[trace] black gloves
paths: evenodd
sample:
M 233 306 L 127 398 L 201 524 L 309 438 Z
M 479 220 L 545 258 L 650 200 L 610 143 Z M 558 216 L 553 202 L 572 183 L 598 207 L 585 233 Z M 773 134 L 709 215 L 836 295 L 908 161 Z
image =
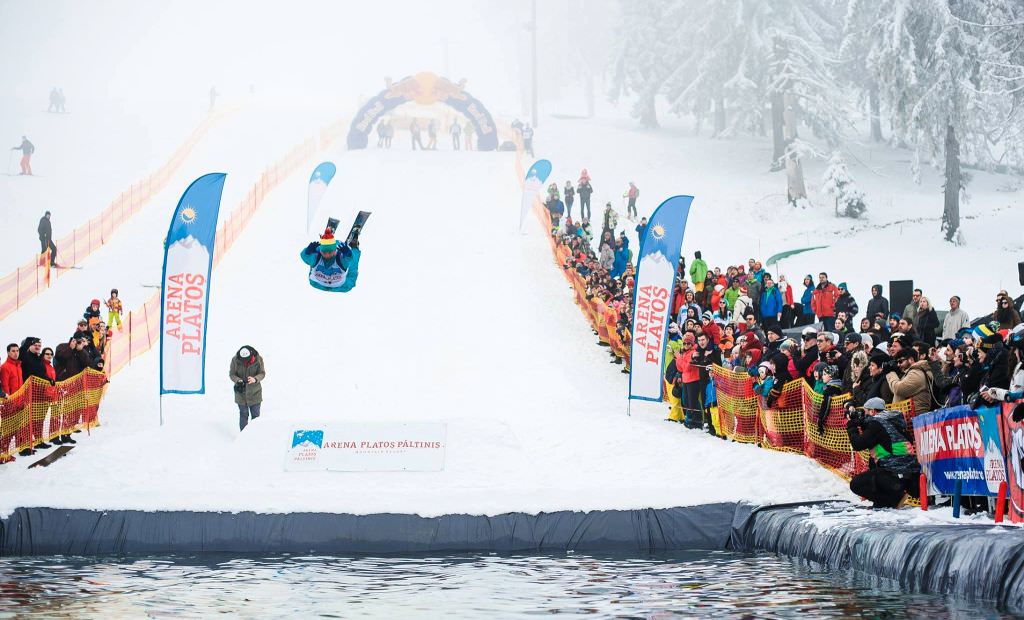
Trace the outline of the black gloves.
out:
M 317 251 L 318 243 L 316 242 L 312 242 L 305 248 L 304 253 L 307 254 L 312 254 L 316 252 Z

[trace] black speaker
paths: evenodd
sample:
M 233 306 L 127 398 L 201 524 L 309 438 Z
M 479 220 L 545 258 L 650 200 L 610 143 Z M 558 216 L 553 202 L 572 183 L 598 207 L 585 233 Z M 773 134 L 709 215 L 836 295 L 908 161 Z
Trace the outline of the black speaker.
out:
M 1024 286 L 1024 262 L 1019 262 L 1018 265 L 1019 281 L 1020 285 Z
M 913 280 L 902 280 L 898 281 L 889 281 L 889 296 L 891 312 L 896 312 L 902 315 L 907 304 L 911 303 L 914 286 Z

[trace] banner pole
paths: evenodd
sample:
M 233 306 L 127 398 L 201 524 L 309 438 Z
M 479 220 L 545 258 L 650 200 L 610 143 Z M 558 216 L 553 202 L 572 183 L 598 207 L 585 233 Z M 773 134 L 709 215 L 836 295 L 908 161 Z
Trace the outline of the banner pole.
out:
M 631 417 L 631 399 L 627 397 L 627 417 Z
M 162 393 L 159 397 L 159 411 L 160 425 L 162 428 L 163 424 L 163 415 L 162 411 L 163 399 L 163 395 Z

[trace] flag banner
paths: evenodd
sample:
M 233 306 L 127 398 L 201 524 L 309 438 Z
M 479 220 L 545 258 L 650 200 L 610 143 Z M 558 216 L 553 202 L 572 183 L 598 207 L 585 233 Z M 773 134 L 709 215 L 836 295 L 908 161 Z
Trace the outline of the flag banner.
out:
M 307 213 L 307 222 L 306 233 L 310 232 L 316 212 L 323 197 L 331 181 L 336 173 L 336 165 L 330 162 L 323 162 L 315 168 L 310 178 L 308 190 Z
M 953 495 L 957 480 L 962 481 L 961 490 L 962 495 L 983 496 L 995 496 L 1000 482 L 1006 480 L 999 428 L 1000 409 L 996 407 L 979 407 L 976 411 L 968 406 L 956 406 L 918 415 L 913 421 L 915 444 L 918 460 L 929 481 L 929 492 L 934 494 Z
M 544 184 L 551 173 L 552 167 L 551 162 L 545 159 L 541 159 L 534 163 L 527 172 L 524 184 L 521 205 L 521 216 L 520 220 L 519 231 L 522 232 L 526 217 Z
M 666 335 L 670 316 L 671 298 L 686 224 L 693 196 L 674 196 L 664 201 L 650 217 L 646 231 L 640 241 L 635 288 L 633 292 L 633 324 L 630 363 L 629 399 L 660 401 L 663 399 L 664 377 L 664 357 L 667 341 Z
M 1024 421 L 1018 422 L 1013 420 L 1013 411 L 1020 403 L 1005 403 L 1001 410 L 1002 422 L 1000 426 L 1002 444 L 1004 448 L 1008 491 L 1007 514 L 1013 523 L 1024 523 Z
M 160 393 L 205 393 L 205 348 L 211 272 L 220 204 L 226 175 L 222 173 L 211 173 L 198 178 L 184 192 L 174 212 L 165 243 L 161 296 L 160 375 Z

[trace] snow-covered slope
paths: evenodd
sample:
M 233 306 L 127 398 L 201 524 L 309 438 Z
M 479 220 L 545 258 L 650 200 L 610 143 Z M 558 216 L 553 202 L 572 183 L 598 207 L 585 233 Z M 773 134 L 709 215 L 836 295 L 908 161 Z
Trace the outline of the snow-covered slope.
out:
M 305 138 L 315 135 L 318 129 L 339 116 L 327 109 L 303 114 L 268 103 L 253 101 L 212 128 L 166 189 L 119 229 L 108 243 L 80 263 L 82 267 L 62 276 L 51 289 L 45 291 L 0 324 L 0 339 L 7 341 L 20 340 L 27 335 L 39 336 L 50 347 L 65 341 L 75 329 L 75 324 L 92 298 L 107 299 L 111 288 L 118 288 L 126 310 L 136 309 L 153 294 L 153 286 L 159 285 L 162 262 L 162 245 L 173 211 L 182 192 L 192 180 L 207 172 L 224 172 L 228 174 L 222 199 L 221 216 L 224 220 L 244 197 L 266 167 L 283 156 Z M 83 195 L 92 195 L 87 188 L 83 188 Z
M 4 224 L 0 229 L 0 273 L 5 274 L 29 260 L 40 249 L 35 227 L 45 211 L 51 211 L 55 238 L 59 239 L 95 216 L 122 192 L 158 169 L 199 124 L 206 112 L 197 109 L 185 110 L 168 106 L 156 109 L 127 108 L 114 104 L 82 100 L 73 102 L 67 114 L 46 113 L 43 105 L 34 106 L 20 101 L 22 108 L 7 108 L 1 121 L 4 174 L 0 179 L 0 204 Z M 35 177 L 18 176 L 20 152 L 6 150 L 20 144 L 20 135 L 26 135 L 37 149 L 31 161 Z
M 678 506 L 729 500 L 778 501 L 850 496 L 844 483 L 806 458 L 729 443 L 661 421 L 666 411 L 658 404 L 634 404 L 631 417 L 626 417 L 626 377 L 595 342 L 537 225 L 525 236 L 517 235 L 519 191 L 509 153 L 370 151 L 324 154 L 339 166 L 322 211 L 348 217 L 358 208 L 375 211 L 363 236 L 359 284 L 350 294 L 328 294 L 310 288 L 297 252 L 310 240 L 303 233 L 306 175 L 296 174 L 273 193 L 213 276 L 206 395 L 165 398 L 165 427 L 157 426 L 157 356 L 149 353 L 114 378 L 101 412 L 102 425 L 65 460 L 46 470 L 25 470 L 26 458 L 0 468 L 0 513 L 17 506 L 284 511 L 463 513 Z M 282 467 L 294 422 L 385 420 L 448 422 L 447 468 L 437 473 L 286 473 Z M 266 359 L 263 415 L 240 435 L 227 372 L 231 356 L 243 344 L 253 345 Z

